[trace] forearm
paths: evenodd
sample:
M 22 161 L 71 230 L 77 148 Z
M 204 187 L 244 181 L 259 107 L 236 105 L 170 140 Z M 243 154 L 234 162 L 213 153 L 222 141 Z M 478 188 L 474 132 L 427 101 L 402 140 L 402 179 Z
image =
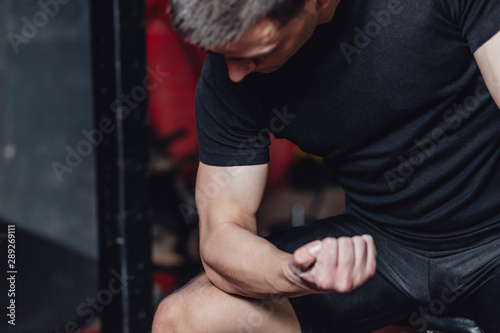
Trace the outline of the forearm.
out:
M 204 239 L 201 245 L 202 258 L 209 278 L 217 287 L 229 293 L 256 298 L 268 298 L 272 295 L 282 295 L 288 297 L 293 297 L 307 294 L 306 288 L 300 286 L 299 278 L 293 275 L 286 269 L 292 255 L 281 251 L 268 241 L 237 225 L 227 224 L 219 228 Z

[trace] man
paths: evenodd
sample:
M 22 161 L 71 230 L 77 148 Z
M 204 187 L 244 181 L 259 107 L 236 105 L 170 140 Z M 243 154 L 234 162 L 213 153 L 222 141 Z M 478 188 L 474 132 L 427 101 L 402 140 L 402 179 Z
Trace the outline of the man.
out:
M 178 29 L 188 40 L 210 50 L 198 87 L 196 107 L 200 157 L 196 194 L 200 220 L 201 253 L 206 273 L 193 281 L 190 285 L 163 301 L 156 314 L 152 332 L 369 332 L 404 318 L 417 327 L 421 313 L 455 312 L 475 320 L 484 332 L 498 332 L 500 317 L 495 305 L 500 296 L 500 33 L 500 0 L 284 0 L 260 1 L 239 0 L 171 0 L 171 11 Z M 347 206 L 344 214 L 264 239 L 257 236 L 255 215 L 266 183 L 269 138 L 268 131 L 281 138 L 287 138 L 306 151 L 323 157 L 327 165 L 333 169 L 346 192 Z

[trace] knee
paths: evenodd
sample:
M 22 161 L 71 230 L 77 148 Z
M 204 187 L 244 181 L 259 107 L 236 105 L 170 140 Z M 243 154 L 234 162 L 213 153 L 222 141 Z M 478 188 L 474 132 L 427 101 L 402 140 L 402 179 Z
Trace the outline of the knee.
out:
M 184 327 L 186 322 L 184 316 L 186 315 L 186 311 L 183 310 L 184 306 L 182 299 L 173 295 L 164 299 L 159 305 L 156 311 L 154 318 L 152 329 L 152 333 L 183 332 Z

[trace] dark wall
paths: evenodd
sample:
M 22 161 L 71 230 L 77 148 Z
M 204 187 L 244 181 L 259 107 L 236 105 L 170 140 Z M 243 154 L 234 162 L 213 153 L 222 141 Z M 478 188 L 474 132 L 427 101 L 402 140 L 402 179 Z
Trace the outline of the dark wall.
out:
M 50 4 L 44 8 L 36 0 L 0 0 L 0 218 L 72 249 L 92 259 L 97 257 L 95 185 L 93 146 L 83 132 L 92 130 L 91 70 L 88 7 L 87 0 L 42 0 L 41 3 Z

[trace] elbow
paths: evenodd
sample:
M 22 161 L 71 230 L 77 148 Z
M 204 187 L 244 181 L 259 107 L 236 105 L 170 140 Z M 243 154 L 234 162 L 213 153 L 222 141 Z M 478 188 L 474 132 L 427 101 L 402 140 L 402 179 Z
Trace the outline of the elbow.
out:
M 225 264 L 226 259 L 225 257 L 228 252 L 223 239 L 229 225 L 231 224 L 222 224 L 214 228 L 200 228 L 200 245 L 199 249 L 200 253 L 200 257 L 204 267 L 207 270 L 214 269 L 212 270 L 217 270 L 217 266 L 218 267 Z
M 224 262 L 224 258 L 221 257 L 221 253 L 225 253 L 226 251 L 221 252 L 219 247 L 215 244 L 211 245 L 209 241 L 205 241 L 200 244 L 200 255 L 204 270 L 210 282 L 219 289 L 229 294 L 239 294 L 237 287 L 231 283 L 231 279 L 228 279 L 227 272 L 228 268 Z
M 224 276 L 224 272 L 223 272 L 210 262 L 210 258 L 208 262 L 204 259 L 202 259 L 202 263 L 204 268 L 205 273 L 209 281 L 215 286 L 222 291 L 229 294 L 239 294 L 237 288 L 227 280 Z
M 211 256 L 206 254 L 207 252 L 202 250 L 200 247 L 200 256 L 203 267 L 205 272 L 211 281 L 212 281 L 212 278 L 211 277 L 215 271 L 214 268 L 215 265 L 211 257 Z
M 220 259 L 221 258 L 217 259 L 216 249 L 211 246 L 209 241 L 204 241 L 200 243 L 200 256 L 202 264 L 206 274 L 209 279 L 214 285 L 218 286 L 217 283 L 218 279 L 220 279 L 220 275 L 217 271 L 218 264 L 217 266 L 218 260 L 220 263 Z
M 206 271 L 212 269 L 212 267 L 216 265 L 215 259 L 216 257 L 215 253 L 216 249 L 211 243 L 211 237 L 202 237 L 200 240 L 200 246 L 199 248 L 201 261 Z

